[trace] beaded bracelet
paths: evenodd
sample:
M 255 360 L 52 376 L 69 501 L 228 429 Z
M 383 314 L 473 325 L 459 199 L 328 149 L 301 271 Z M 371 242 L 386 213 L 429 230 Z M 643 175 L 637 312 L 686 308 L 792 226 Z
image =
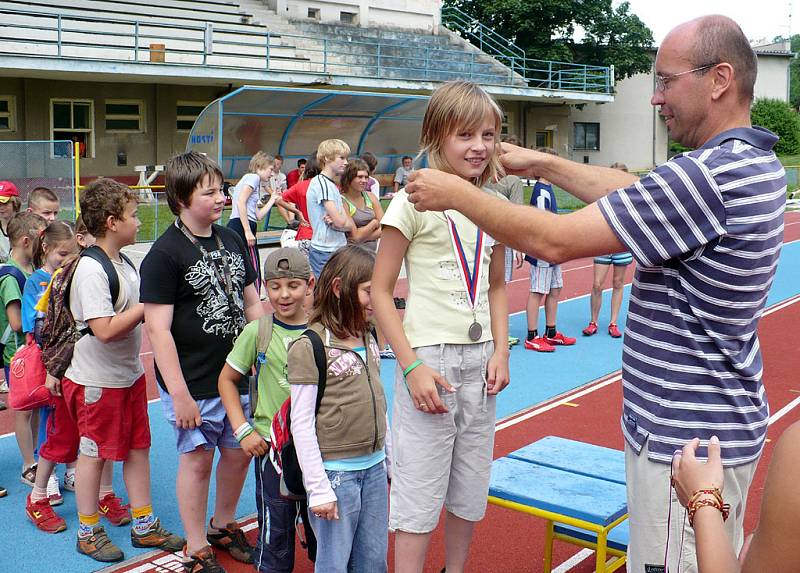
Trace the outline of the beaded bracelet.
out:
M 687 505 L 687 509 L 689 525 L 693 526 L 694 515 L 700 507 L 713 507 L 720 510 L 724 522 L 729 517 L 730 509 L 730 504 L 724 504 L 721 492 L 718 487 L 712 489 L 703 489 L 695 492 L 690 499 Z M 714 499 L 700 498 L 704 495 L 710 495 Z

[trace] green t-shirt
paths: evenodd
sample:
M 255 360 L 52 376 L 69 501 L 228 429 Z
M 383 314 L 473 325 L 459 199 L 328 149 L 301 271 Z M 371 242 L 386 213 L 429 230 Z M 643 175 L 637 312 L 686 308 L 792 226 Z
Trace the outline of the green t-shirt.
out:
M 0 304 L 3 310 L 0 313 L 0 338 L 5 333 L 9 324 L 6 309 L 7 305 L 14 301 L 18 301 L 21 307 L 22 292 L 21 292 L 17 281 L 12 275 L 5 275 L 0 282 Z M 24 341 L 24 336 L 20 333 L 12 331 L 5 344 L 3 355 L 4 366 L 9 365 L 17 349 Z M 22 271 L 26 278 L 30 276 L 14 259 L 9 258 L 6 264 L 12 265 L 18 268 Z
M 254 427 L 259 434 L 265 437 L 269 437 L 272 418 L 290 395 L 290 387 L 286 376 L 287 350 L 289 343 L 304 333 L 308 325 L 288 325 L 273 317 L 273 332 L 266 354 L 266 362 L 261 366 L 258 382 L 258 402 L 255 406 L 253 415 Z M 242 374 L 249 374 L 257 359 L 258 320 L 254 320 L 245 326 L 226 359 L 226 363 Z

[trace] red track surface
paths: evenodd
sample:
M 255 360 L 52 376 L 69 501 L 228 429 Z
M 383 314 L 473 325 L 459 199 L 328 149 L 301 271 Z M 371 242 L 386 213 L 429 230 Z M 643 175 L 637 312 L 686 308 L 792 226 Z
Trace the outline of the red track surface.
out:
M 597 390 L 499 431 L 496 436 L 495 457 L 499 457 L 547 435 L 556 435 L 618 449 L 623 449 L 623 440 L 619 428 L 621 405 L 621 387 L 618 381 Z M 485 519 L 477 525 L 468 570 L 483 573 L 541 572 L 544 536 L 544 521 L 490 505 Z M 760 335 L 765 367 L 764 380 L 773 414 L 800 395 L 800 384 L 793 375 L 800 369 L 800 359 L 794 338 L 786 336 L 800 320 L 800 301 L 765 317 L 761 322 Z M 798 419 L 800 408 L 794 410 L 770 427 L 768 442 L 750 493 L 745 525 L 746 531 L 752 531 L 756 524 L 766 470 L 774 443 L 783 430 Z M 565 282 L 562 299 L 586 294 L 591 287 L 592 277 L 591 259 L 584 259 L 564 264 Z M 527 271 L 517 270 L 509 287 L 509 311 L 515 312 L 523 310 L 527 296 Z M 434 534 L 426 571 L 438 573 L 445 563 L 442 531 L 440 527 Z M 800 239 L 800 212 L 786 215 L 786 242 Z M 142 358 L 148 375 L 150 397 L 156 397 L 152 360 L 149 344 L 145 339 Z M 560 564 L 577 552 L 573 546 L 557 543 L 554 553 L 554 564 Z M 311 564 L 298 548 L 296 571 L 302 573 L 314 571 Z M 13 418 L 9 411 L 0 414 L 0 432 L 13 431 Z M 221 561 L 230 573 L 254 570 L 222 557 Z M 593 571 L 593 559 L 587 559 L 571 570 L 577 573 Z M 406 283 L 402 280 L 397 289 L 397 295 L 405 295 Z M 393 552 L 390 548 L 389 563 L 393 562 Z M 627 281 L 633 275 L 629 270 Z

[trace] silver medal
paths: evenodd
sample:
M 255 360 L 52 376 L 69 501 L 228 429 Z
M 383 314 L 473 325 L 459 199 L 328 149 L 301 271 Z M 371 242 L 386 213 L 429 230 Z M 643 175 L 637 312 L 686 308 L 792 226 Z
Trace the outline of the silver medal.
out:
M 482 327 L 477 321 L 472 323 L 469 327 L 468 331 L 468 335 L 471 341 L 476 342 L 481 338 L 482 334 Z

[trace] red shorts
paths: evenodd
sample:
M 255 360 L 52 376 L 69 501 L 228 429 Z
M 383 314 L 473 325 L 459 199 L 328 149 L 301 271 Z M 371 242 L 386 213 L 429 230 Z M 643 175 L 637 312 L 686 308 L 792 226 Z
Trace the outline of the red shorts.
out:
M 78 428 L 80 453 L 87 456 L 115 461 L 126 461 L 130 449 L 148 449 L 151 444 L 145 376 L 143 375 L 129 388 L 104 388 L 80 385 L 64 377 L 62 388 L 67 407 Z
M 46 460 L 56 463 L 70 463 L 76 461 L 79 443 L 79 434 L 78 429 L 68 410 L 67 405 L 63 397 L 52 396 L 53 408 L 47 420 L 45 441 L 39 450 L 40 456 Z

